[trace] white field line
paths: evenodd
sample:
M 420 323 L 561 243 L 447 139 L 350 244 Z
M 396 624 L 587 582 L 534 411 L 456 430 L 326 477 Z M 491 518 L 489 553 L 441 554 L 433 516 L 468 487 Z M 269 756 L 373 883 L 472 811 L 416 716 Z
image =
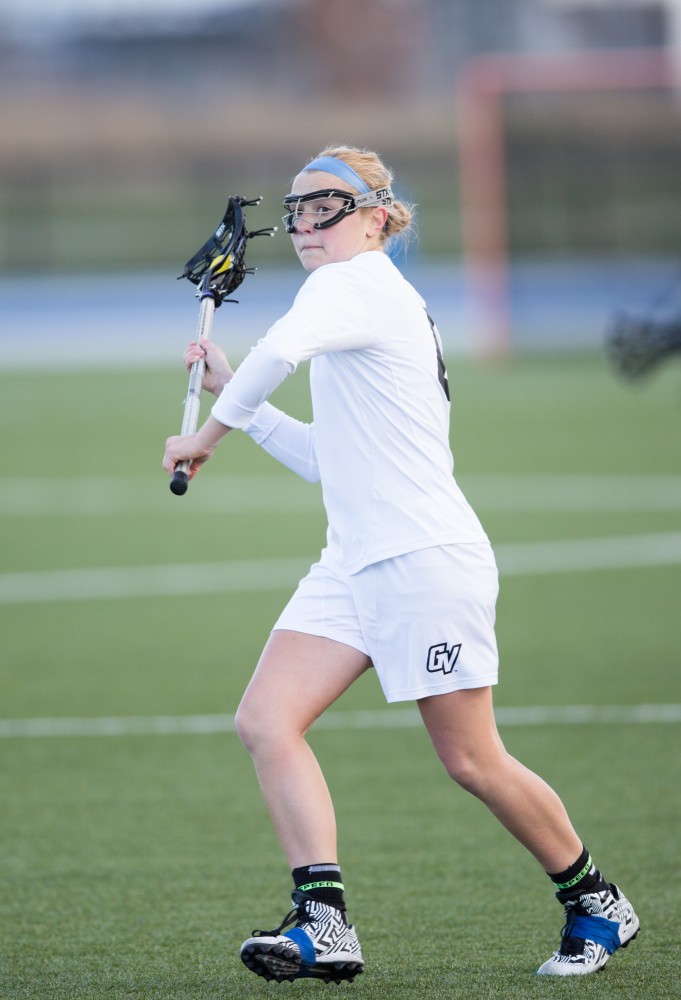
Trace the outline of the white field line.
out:
M 211 470 L 193 485 L 187 497 L 180 501 L 169 493 L 165 476 L 138 478 L 105 477 L 57 478 L 5 478 L 0 481 L 0 516 L 103 516 L 130 513 L 180 513 L 187 508 L 195 513 L 222 512 L 305 512 L 322 510 L 320 488 L 291 475 L 214 475 Z M 462 477 L 460 484 L 475 508 L 492 511 L 603 511 L 672 512 L 681 511 L 681 475 L 644 475 L 516 474 L 512 475 L 470 475 Z
M 178 716 L 71 718 L 0 719 L 0 738 L 79 737 L 103 737 L 141 735 L 199 735 L 235 732 L 234 716 L 226 714 Z M 640 704 L 636 705 L 591 705 L 511 707 L 495 709 L 497 721 L 501 726 L 582 725 L 665 723 L 681 723 L 681 704 Z M 336 731 L 417 728 L 423 724 L 417 708 L 387 709 L 328 712 L 317 721 L 314 728 Z
M 603 511 L 672 512 L 681 510 L 681 475 L 629 475 L 539 474 L 489 475 L 469 475 L 462 484 L 465 493 L 474 506 L 493 511 L 542 511 L 570 512 Z
M 273 475 L 241 475 L 225 476 L 207 475 L 192 485 L 186 497 L 180 501 L 169 492 L 167 475 L 160 471 L 156 478 L 90 477 L 70 479 L 48 478 L 8 478 L 0 481 L 0 516 L 110 516 L 131 513 L 173 514 L 200 513 L 322 512 L 321 488 L 291 474 Z
M 261 592 L 292 589 L 313 560 L 303 557 L 246 560 L 229 562 L 56 570 L 0 574 L 0 606 L 34 603 L 196 595 L 212 593 L 243 592 Z M 681 532 L 673 533 L 497 545 L 495 551 L 500 573 L 503 577 L 638 568 L 681 564 Z
M 197 595 L 210 593 L 274 591 L 293 587 L 309 567 L 311 559 L 299 558 L 261 559 L 216 563 L 184 564 L 41 571 L 0 575 L 0 605 L 68 601 Z

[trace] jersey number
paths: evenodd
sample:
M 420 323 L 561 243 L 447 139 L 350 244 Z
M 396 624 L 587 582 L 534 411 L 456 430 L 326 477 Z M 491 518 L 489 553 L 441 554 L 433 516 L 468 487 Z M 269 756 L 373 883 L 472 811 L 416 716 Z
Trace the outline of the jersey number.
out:
M 447 375 L 442 353 L 439 334 L 435 323 L 429 314 L 426 314 L 431 327 L 436 348 L 438 372 L 438 379 L 447 399 L 450 400 L 450 396 Z

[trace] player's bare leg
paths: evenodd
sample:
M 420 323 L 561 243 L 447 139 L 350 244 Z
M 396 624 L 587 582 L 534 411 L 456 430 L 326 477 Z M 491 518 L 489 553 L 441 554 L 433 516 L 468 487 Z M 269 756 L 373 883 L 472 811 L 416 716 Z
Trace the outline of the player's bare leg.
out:
M 607 883 L 593 864 L 576 832 L 558 795 L 540 778 L 507 753 L 496 729 L 490 688 L 479 688 L 426 698 L 419 701 L 419 708 L 437 753 L 452 778 L 483 801 L 504 826 L 527 848 L 551 876 L 558 891 L 556 895 L 565 908 L 565 928 L 559 947 L 538 971 L 547 975 L 582 975 L 601 970 L 615 949 L 626 946 L 638 934 L 639 922 L 632 906 L 616 885 Z
M 574 830 L 560 798 L 544 781 L 507 753 L 498 733 L 493 713 L 491 688 L 487 687 L 461 691 L 420 699 L 418 705 L 437 754 L 452 778 L 483 801 L 504 826 L 526 847 L 547 871 L 561 871 L 574 861 L 581 851 L 582 842 Z
M 305 736 L 312 723 L 371 665 L 367 655 L 333 640 L 285 630 L 275 630 L 269 640 L 237 712 L 237 731 L 252 757 L 268 810 L 292 870 L 331 867 L 337 860 L 335 813 L 326 781 Z M 355 930 L 347 921 L 344 907 L 323 902 L 315 892 L 293 891 L 294 909 L 276 930 L 256 933 L 242 944 L 241 956 L 247 968 L 266 979 L 279 981 L 307 977 L 337 982 L 350 981 L 365 968 Z
M 236 714 L 237 732 L 252 756 L 265 802 L 291 868 L 319 860 L 336 861 L 336 828 L 333 807 L 325 779 L 305 736 L 312 723 L 371 665 L 368 657 L 356 649 L 330 639 L 278 629 L 270 637 Z

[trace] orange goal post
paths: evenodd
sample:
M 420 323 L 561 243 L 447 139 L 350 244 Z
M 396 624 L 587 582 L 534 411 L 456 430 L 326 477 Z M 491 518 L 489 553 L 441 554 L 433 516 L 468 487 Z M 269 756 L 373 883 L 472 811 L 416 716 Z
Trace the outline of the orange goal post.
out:
M 503 356 L 511 351 L 510 252 L 505 133 L 505 99 L 516 94 L 584 93 L 585 100 L 595 92 L 663 90 L 681 87 L 678 68 L 678 56 L 669 49 L 594 50 L 527 54 L 493 54 L 477 56 L 467 61 L 457 80 L 457 122 L 463 263 L 468 311 L 476 353 L 486 356 Z

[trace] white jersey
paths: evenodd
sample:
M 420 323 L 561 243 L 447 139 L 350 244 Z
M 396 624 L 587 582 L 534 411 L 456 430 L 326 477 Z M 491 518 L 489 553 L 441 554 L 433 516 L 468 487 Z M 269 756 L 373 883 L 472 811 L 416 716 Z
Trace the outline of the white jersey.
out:
M 226 426 L 242 428 L 275 457 L 309 480 L 321 479 L 328 522 L 328 546 L 350 575 L 373 563 L 419 549 L 453 543 L 488 541 L 485 533 L 455 481 L 449 438 L 450 409 L 439 337 L 426 312 L 425 302 L 382 251 L 367 251 L 346 262 L 325 265 L 311 272 L 288 313 L 276 322 L 246 358 L 212 409 L 213 416 Z M 266 402 L 268 395 L 304 360 L 311 360 L 312 425 L 292 419 Z

